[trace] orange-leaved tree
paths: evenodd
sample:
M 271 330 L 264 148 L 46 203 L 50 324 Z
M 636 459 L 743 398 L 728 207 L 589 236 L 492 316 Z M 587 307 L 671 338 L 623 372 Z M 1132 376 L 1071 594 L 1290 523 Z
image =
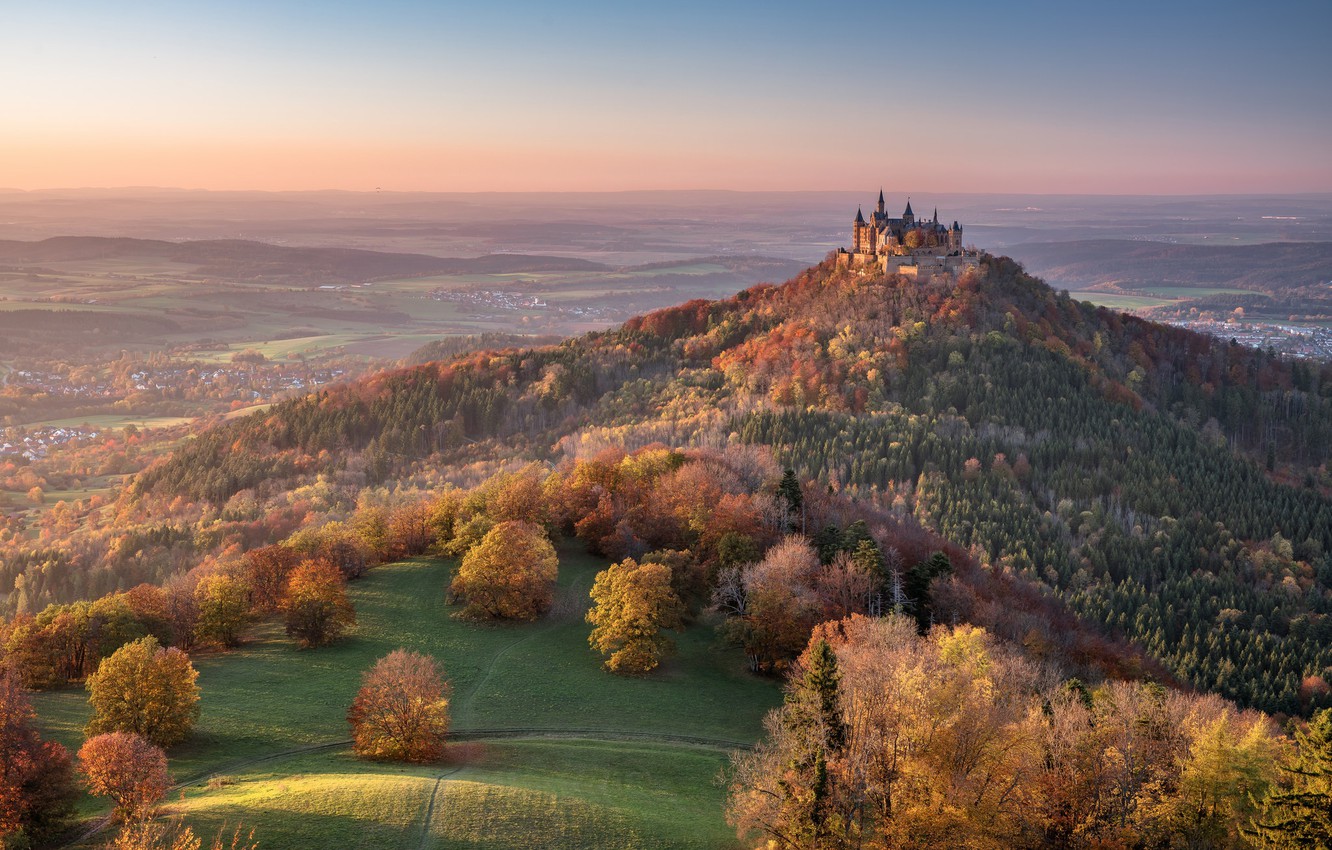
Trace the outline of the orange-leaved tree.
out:
M 185 653 L 175 648 L 162 648 L 152 636 L 124 645 L 113 654 L 86 680 L 93 715 L 86 728 L 89 735 L 118 731 L 137 733 L 160 746 L 169 746 L 185 738 L 199 717 L 199 689 L 196 683 L 198 674 Z
M 150 818 L 156 805 L 165 795 L 171 784 L 167 768 L 167 759 L 162 749 L 138 734 L 126 732 L 110 732 L 90 737 L 80 749 L 78 754 L 81 770 L 87 778 L 88 789 L 93 795 L 109 797 L 114 804 L 116 817 L 127 822 Z
M 328 562 L 306 560 L 291 573 L 283 606 L 286 616 L 286 628 L 288 635 L 294 637 L 305 647 L 324 646 L 341 636 L 356 623 L 354 609 L 346 594 L 344 577 L 340 569 Z
M 559 564 L 554 549 L 540 527 L 523 521 L 507 521 L 496 525 L 464 556 L 450 587 L 451 593 L 466 598 L 467 604 L 462 613 L 464 617 L 534 620 L 550 607 Z
M 399 648 L 381 659 L 363 675 L 363 684 L 349 710 L 347 717 L 352 729 L 354 750 L 361 757 L 414 762 L 432 762 L 442 758 L 449 725 L 448 698 L 450 688 L 433 658 Z
M 71 812 L 77 791 L 73 783 L 69 753 L 55 742 L 44 742 L 32 726 L 35 714 L 17 673 L 0 664 L 0 847 L 23 846 L 17 842 L 39 840 L 57 831 Z
M 590 596 L 595 604 L 585 617 L 594 627 L 588 639 L 592 647 L 606 656 L 605 667 L 612 672 L 645 673 L 655 668 L 664 656 L 674 649 L 673 641 L 661 633 L 665 629 L 679 629 L 682 624 L 683 606 L 672 588 L 670 567 L 657 563 L 639 564 L 632 559 L 626 559 L 597 574 Z

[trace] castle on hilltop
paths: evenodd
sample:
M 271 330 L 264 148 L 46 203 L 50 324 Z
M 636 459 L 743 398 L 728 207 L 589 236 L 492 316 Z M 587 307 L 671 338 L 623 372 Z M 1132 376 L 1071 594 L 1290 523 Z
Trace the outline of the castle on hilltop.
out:
M 979 260 L 978 252 L 962 248 L 962 228 L 956 219 L 950 227 L 940 223 L 936 207 L 932 220 L 917 220 L 909 199 L 901 218 L 892 218 L 886 213 L 884 193 L 881 189 L 876 207 L 867 221 L 859 208 L 853 223 L 851 250 L 839 249 L 835 257 L 838 268 L 864 268 L 877 265 L 885 273 L 899 274 L 922 279 L 941 273 L 955 273 L 963 269 L 977 267 Z

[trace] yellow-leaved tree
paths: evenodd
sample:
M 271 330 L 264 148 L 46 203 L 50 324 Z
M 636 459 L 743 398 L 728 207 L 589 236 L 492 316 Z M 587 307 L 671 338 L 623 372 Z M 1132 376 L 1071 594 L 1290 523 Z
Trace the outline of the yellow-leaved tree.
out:
M 612 565 L 597 575 L 590 595 L 595 604 L 585 617 L 594 627 L 589 637 L 591 646 L 606 656 L 605 667 L 612 672 L 645 673 L 657 667 L 663 657 L 674 649 L 674 642 L 662 632 L 666 629 L 679 629 L 682 624 L 683 607 L 671 585 L 671 569 L 666 565 L 654 563 L 639 564 L 632 558 Z
M 495 526 L 464 556 L 450 587 L 451 593 L 466 599 L 467 605 L 461 613 L 465 617 L 534 620 L 550 607 L 559 564 L 554 549 L 541 528 L 528 522 L 506 521 Z
M 98 670 L 88 677 L 87 684 L 93 715 L 86 728 L 89 736 L 118 731 L 135 733 L 161 747 L 167 747 L 184 739 L 199 717 L 199 689 L 196 683 L 198 674 L 185 653 L 175 648 L 162 648 L 154 637 L 149 636 L 124 645 L 102 662 Z

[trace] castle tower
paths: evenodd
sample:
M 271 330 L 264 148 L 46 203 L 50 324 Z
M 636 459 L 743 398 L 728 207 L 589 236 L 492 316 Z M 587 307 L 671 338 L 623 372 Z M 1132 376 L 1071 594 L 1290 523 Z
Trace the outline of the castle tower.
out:
M 885 213 L 885 200 L 883 191 L 881 187 L 876 208 L 879 217 L 883 217 Z
M 870 235 L 872 229 L 867 226 L 861 208 L 858 208 L 857 215 L 853 222 L 853 253 L 871 253 L 872 249 L 869 244 L 871 240 Z
M 906 207 L 902 217 L 903 224 L 910 226 L 915 224 L 915 216 L 910 203 L 910 199 L 908 199 Z

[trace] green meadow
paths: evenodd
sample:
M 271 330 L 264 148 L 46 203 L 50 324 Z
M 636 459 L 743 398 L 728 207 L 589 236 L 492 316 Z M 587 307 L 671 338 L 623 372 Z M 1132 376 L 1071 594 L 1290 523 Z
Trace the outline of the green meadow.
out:
M 257 627 L 250 642 L 230 653 L 196 655 L 203 695 L 201 720 L 191 738 L 170 752 L 173 774 L 182 785 L 170 809 L 212 836 L 222 824 L 253 826 L 263 847 L 318 848 L 352 843 L 366 847 L 717 847 L 733 841 L 722 817 L 722 788 L 715 783 L 730 750 L 758 739 L 763 714 L 780 700 L 775 683 L 749 676 L 738 653 L 720 648 L 710 627 L 697 624 L 678 636 L 679 653 L 651 677 L 618 677 L 604 672 L 586 642 L 587 591 L 603 561 L 564 547 L 556 606 L 547 618 L 532 624 L 478 624 L 455 619 L 443 596 L 453 562 L 417 558 L 377 568 L 350 588 L 359 621 L 355 633 L 331 648 L 298 651 L 274 621 Z M 453 740 L 445 763 L 425 767 L 369 763 L 351 757 L 345 715 L 364 669 L 397 646 L 431 654 L 441 663 L 452 685 Z M 35 696 L 45 732 L 76 750 L 88 715 L 84 693 L 72 690 Z M 84 814 L 99 813 L 93 801 L 84 801 Z

